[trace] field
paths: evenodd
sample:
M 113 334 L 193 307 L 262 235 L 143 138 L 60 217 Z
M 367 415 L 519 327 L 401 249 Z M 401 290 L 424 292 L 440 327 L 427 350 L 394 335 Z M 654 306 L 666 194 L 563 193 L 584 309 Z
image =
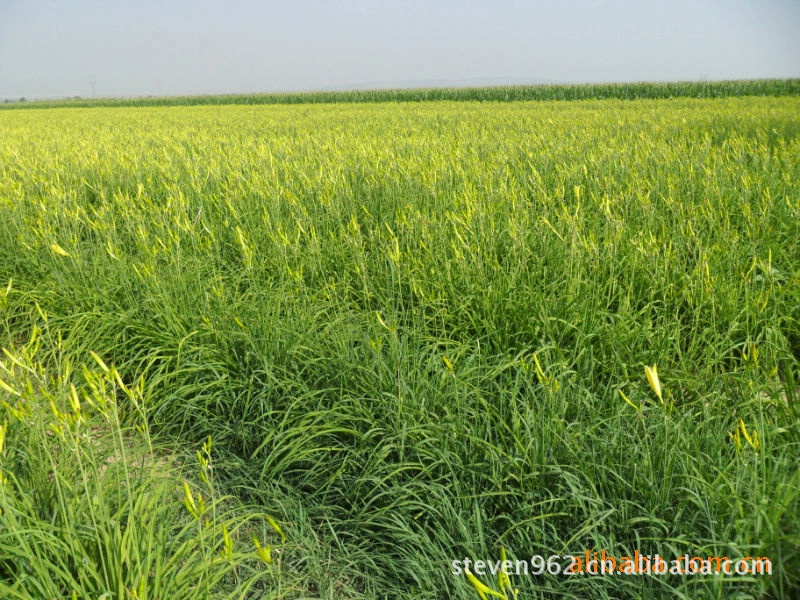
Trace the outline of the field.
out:
M 625 99 L 719 98 L 745 96 L 800 96 L 800 79 L 761 79 L 747 80 L 688 82 L 583 84 L 571 85 L 555 84 L 465 88 L 395 89 L 245 94 L 119 98 L 68 98 L 55 100 L 13 101 L 6 99 L 0 107 L 9 109 L 55 107 L 127 107 L 193 105 L 238 105 L 403 102 L 454 101 L 506 102 L 572 100 Z
M 480 586 L 452 568 L 453 560 L 525 559 L 605 550 L 610 555 L 770 557 L 773 575 L 510 576 L 477 576 L 500 597 L 539 598 L 787 598 L 800 587 L 800 101 L 797 96 L 492 102 L 455 101 L 272 105 L 56 108 L 0 111 L 0 348 L 0 474 L 0 596 L 12 598 L 107 597 L 480 598 Z

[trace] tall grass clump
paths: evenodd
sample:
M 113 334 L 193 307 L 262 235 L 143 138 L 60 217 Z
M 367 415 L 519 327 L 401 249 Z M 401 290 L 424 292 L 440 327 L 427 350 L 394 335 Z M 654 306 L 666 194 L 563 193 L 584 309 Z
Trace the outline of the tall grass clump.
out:
M 505 103 L 455 102 L 264 106 L 207 106 L 30 110 L 0 112 L 0 340 L 18 348 L 38 329 L 44 373 L 59 373 L 64 361 L 106 373 L 89 352 L 94 352 L 136 396 L 117 388 L 117 406 L 161 443 L 196 451 L 213 439 L 216 490 L 271 515 L 288 539 L 280 555 L 286 584 L 255 582 L 276 595 L 333 598 L 477 598 L 476 590 L 539 598 L 791 597 L 800 584 L 800 484 L 798 480 L 800 333 L 800 101 L 792 96 Z M 521 576 L 508 581 L 452 573 L 452 560 L 581 553 L 587 550 L 623 555 L 770 557 L 771 576 Z M 175 503 L 174 536 L 191 521 L 180 489 Z M 222 577 L 221 585 L 246 585 L 252 574 L 242 566 Z M 266 523 L 260 543 L 282 538 Z
M 3 349 L 0 367 L 0 596 L 11 599 L 56 598 L 221 598 L 278 597 L 285 582 L 281 576 L 277 549 L 273 558 L 270 545 L 282 545 L 265 514 L 248 509 L 220 494 L 214 487 L 210 439 L 198 454 L 200 462 L 186 480 L 175 453 L 153 443 L 141 407 L 138 385 L 124 384 L 115 368 L 108 368 L 99 357 L 75 371 L 67 358 L 55 368 L 39 362 L 44 340 L 36 328 L 27 343 L 19 349 Z

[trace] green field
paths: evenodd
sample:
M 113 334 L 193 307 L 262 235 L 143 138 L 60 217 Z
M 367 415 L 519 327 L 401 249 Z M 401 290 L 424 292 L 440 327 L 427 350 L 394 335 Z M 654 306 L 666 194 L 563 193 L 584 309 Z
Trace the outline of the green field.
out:
M 287 92 L 190 96 L 95 98 L 74 97 L 53 100 L 13 101 L 7 99 L 0 105 L 0 109 L 59 107 L 129 107 L 195 105 L 232 105 L 348 103 L 456 101 L 501 102 L 615 99 L 627 99 L 717 98 L 745 96 L 800 96 L 800 79 L 759 79 L 753 80 L 711 81 L 699 82 L 626 83 L 523 85 L 465 88 L 395 89 L 305 92 Z
M 0 465 L 0 596 L 147 598 L 214 597 L 479 599 L 468 577 L 452 574 L 451 561 L 559 555 L 605 550 L 613 555 L 769 557 L 773 575 L 511 576 L 521 598 L 789 598 L 800 583 L 800 96 L 487 102 L 460 101 L 274 105 L 58 108 L 0 111 L 0 348 L 0 430 L 6 439 Z M 479 579 L 499 594 L 503 582 L 487 574 Z M 273 554 L 259 557 L 252 536 Z M 644 367 L 657 367 L 659 385 Z

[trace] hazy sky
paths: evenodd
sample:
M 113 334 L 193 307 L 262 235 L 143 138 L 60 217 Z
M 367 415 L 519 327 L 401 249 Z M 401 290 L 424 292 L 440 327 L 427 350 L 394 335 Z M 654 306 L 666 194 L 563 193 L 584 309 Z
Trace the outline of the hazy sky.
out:
M 487 0 L 480 2 L 448 0 L 343 0 L 339 1 L 171 0 L 107 1 L 95 0 L 0 0 L 0 98 L 90 95 L 105 96 L 301 90 L 376 86 L 453 85 L 517 82 L 578 82 L 786 77 L 800 77 L 800 0 Z

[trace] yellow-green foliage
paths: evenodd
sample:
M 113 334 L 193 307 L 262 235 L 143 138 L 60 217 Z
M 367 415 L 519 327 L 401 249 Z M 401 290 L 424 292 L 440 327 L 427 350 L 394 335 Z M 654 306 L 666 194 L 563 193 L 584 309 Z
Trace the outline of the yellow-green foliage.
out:
M 54 369 L 45 368 L 37 357 L 41 347 L 41 331 L 35 328 L 25 346 L 15 351 L 4 348 L 0 357 L 0 582 L 0 596 L 11 599 L 60 598 L 158 599 L 169 598 L 243 598 L 259 590 L 268 598 L 280 584 L 279 564 L 264 558 L 264 548 L 249 541 L 263 535 L 274 519 L 216 493 L 211 477 L 210 441 L 203 447 L 199 484 L 181 483 L 183 470 L 166 448 L 153 446 L 139 401 L 140 387 L 123 383 L 119 373 L 94 354 L 95 361 L 75 371 L 67 359 Z M 181 488 L 190 499 L 192 510 L 185 511 L 180 501 Z M 124 424 L 121 411 L 136 411 Z M 272 536 L 279 545 L 286 540 L 274 524 L 281 537 Z
M 775 570 L 771 578 L 513 578 L 521 597 L 786 597 L 800 585 L 800 476 L 797 471 L 800 316 L 800 97 L 786 97 L 552 102 L 455 102 L 238 106 L 191 106 L 0 111 L 0 345 L 18 347 L 40 330 L 42 374 L 59 374 L 60 363 L 84 364 L 115 389 L 120 413 L 189 452 L 193 475 L 168 476 L 177 531 L 196 532 L 211 504 L 207 485 L 240 495 L 274 516 L 256 532 L 225 521 L 214 531 L 214 568 L 230 569 L 245 549 L 253 568 L 274 569 L 285 534 L 297 596 L 471 598 L 480 587 L 448 572 L 449 560 L 496 557 L 501 545 L 513 559 L 603 549 L 612 554 L 770 556 Z M 47 406 L 53 441 L 81 429 L 91 407 L 65 380 L 52 389 L 55 411 Z M 5 453 L 20 439 L 21 423 L 8 416 Z M 24 373 L 0 391 L 10 401 L 27 386 Z M 208 470 L 208 436 L 224 469 Z M 0 581 L 12 586 L 13 572 L 0 553 Z

